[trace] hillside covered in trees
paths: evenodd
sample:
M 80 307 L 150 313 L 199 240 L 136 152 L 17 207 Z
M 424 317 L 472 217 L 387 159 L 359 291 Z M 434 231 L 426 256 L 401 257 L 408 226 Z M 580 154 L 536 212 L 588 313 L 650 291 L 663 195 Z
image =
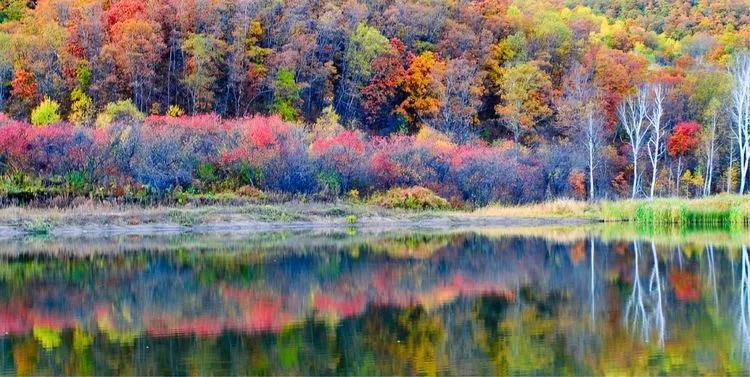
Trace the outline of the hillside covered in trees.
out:
M 0 193 L 13 196 L 52 186 L 68 192 L 117 197 L 175 190 L 196 193 L 241 192 L 257 197 L 266 192 L 356 197 L 397 187 L 424 186 L 454 203 L 527 202 L 557 197 L 606 198 L 673 195 L 698 196 L 726 191 L 747 192 L 750 141 L 750 3 L 743 0 L 577 0 L 288 0 L 0 0 Z

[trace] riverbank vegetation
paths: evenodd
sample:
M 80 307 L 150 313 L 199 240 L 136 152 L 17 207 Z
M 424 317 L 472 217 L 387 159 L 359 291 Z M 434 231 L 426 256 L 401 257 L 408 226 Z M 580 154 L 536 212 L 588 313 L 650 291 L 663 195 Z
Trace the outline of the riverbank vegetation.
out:
M 304 1 L 277 3 L 236 0 L 190 3 L 164 0 L 132 1 L 7 0 L 0 7 L 0 205 L 67 207 L 84 201 L 160 206 L 272 204 L 299 201 L 370 203 L 397 208 L 437 210 L 479 208 L 495 202 L 505 206 L 546 203 L 534 206 L 504 208 L 504 213 L 524 213 L 535 207 L 542 214 L 556 216 L 574 213 L 590 218 L 633 220 L 645 223 L 741 223 L 747 208 L 728 196 L 697 203 L 674 199 L 618 202 L 624 198 L 705 197 L 721 192 L 746 194 L 750 161 L 750 17 L 750 7 L 733 1 L 695 2 L 678 7 L 671 4 L 527 1 L 393 2 L 379 3 L 326 1 L 324 7 Z
M 630 222 L 645 226 L 710 227 L 734 227 L 743 228 L 750 225 L 750 202 L 746 196 L 723 194 L 704 198 L 691 199 L 681 198 L 631 199 L 612 201 L 605 200 L 596 202 L 590 202 L 568 199 L 561 199 L 542 203 L 517 206 L 490 205 L 474 211 L 474 215 L 485 216 L 520 217 L 584 218 L 605 222 Z

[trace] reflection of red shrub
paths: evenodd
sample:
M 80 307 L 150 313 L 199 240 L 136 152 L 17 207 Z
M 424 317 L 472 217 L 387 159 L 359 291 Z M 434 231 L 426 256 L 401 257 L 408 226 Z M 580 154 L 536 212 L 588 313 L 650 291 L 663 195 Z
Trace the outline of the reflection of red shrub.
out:
M 340 318 L 343 318 L 357 315 L 364 312 L 367 301 L 364 294 L 360 293 L 352 297 L 337 297 L 323 293 L 315 295 L 314 303 L 316 310 L 325 313 L 330 313 L 335 315 Z
M 674 293 L 678 300 L 683 301 L 695 301 L 699 300 L 701 295 L 700 290 L 700 280 L 698 276 L 689 272 L 685 271 L 672 270 L 669 277 L 671 285 L 674 287 Z

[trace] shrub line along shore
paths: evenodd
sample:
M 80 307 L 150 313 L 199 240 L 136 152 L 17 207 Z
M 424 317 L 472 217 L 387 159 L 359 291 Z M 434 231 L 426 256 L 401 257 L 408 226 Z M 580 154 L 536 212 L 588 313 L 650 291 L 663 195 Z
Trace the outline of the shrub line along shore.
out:
M 502 227 L 556 225 L 578 225 L 597 222 L 631 222 L 640 226 L 697 227 L 747 229 L 750 216 L 750 202 L 743 196 L 721 195 L 702 199 L 679 199 L 631 200 L 587 202 L 567 199 L 517 206 L 492 205 L 473 210 L 454 210 L 447 207 L 398 208 L 380 195 L 374 203 L 346 200 L 331 202 L 292 201 L 272 204 L 209 205 L 151 206 L 103 203 L 90 201 L 74 206 L 62 208 L 40 208 L 11 206 L 0 209 L 0 237 L 13 237 L 23 235 L 71 235 L 152 234 L 192 232 L 236 232 L 354 227 L 371 229 L 422 228 L 441 228 L 459 226 L 487 226 Z

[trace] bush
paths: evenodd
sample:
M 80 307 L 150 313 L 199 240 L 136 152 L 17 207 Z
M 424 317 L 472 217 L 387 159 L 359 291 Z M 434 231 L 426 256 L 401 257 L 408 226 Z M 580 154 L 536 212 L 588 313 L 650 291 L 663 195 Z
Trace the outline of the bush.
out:
M 450 204 L 446 199 L 442 198 L 432 191 L 423 187 L 416 186 L 409 188 L 393 188 L 384 193 L 374 195 L 369 202 L 389 208 L 399 208 L 417 210 L 441 210 L 450 209 Z
M 131 100 L 120 100 L 122 101 L 111 102 L 106 105 L 105 110 L 98 115 L 96 122 L 97 126 L 105 126 L 114 122 L 129 121 L 135 121 L 140 122 L 145 119 L 145 115 L 141 112 L 138 109 Z
M 59 112 L 60 105 L 56 101 L 46 98 L 31 112 L 31 124 L 38 126 L 45 126 L 56 122 L 61 119 Z
M 365 153 L 366 145 L 360 136 L 350 131 L 345 131 L 336 135 L 328 137 L 323 136 L 314 141 L 310 149 L 317 168 L 320 172 L 317 178 L 327 192 L 335 195 L 355 189 L 365 189 L 369 180 L 368 167 L 368 160 Z

